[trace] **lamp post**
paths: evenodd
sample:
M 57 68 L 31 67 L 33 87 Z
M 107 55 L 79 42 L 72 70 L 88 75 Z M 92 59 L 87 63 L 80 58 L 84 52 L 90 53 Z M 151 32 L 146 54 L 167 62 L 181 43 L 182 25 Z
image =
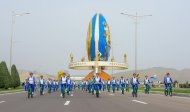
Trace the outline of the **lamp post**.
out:
M 125 13 L 121 13 L 121 15 L 125 15 L 134 20 L 135 22 L 135 74 L 137 71 L 137 31 L 138 19 L 141 19 L 148 16 L 153 16 L 151 15 L 138 15 L 136 12 L 136 15 L 132 15 Z
M 14 12 L 13 10 L 12 15 L 12 19 L 11 32 L 10 46 L 10 69 L 11 71 L 12 61 L 12 52 L 13 40 L 14 30 L 16 17 L 19 16 L 21 16 L 26 15 L 31 13 L 19 13 L 19 14 Z

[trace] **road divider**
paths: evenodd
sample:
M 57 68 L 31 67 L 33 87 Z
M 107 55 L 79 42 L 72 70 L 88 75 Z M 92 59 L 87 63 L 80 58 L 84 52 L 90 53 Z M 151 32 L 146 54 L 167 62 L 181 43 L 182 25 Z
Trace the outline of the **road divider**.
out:
M 132 100 L 133 102 L 137 102 L 143 104 L 148 104 L 148 103 L 136 100 Z
M 70 101 L 66 101 L 64 105 L 69 105 Z

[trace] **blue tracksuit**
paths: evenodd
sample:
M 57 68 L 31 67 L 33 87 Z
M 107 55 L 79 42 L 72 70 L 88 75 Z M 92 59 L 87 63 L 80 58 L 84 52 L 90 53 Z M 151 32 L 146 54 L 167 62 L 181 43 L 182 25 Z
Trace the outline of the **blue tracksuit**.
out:
M 27 87 L 28 85 L 27 89 L 29 89 L 31 87 L 32 88 L 32 92 L 34 92 L 36 83 L 34 75 L 33 77 L 28 77 L 27 82 L 28 82 Z
M 60 80 L 61 90 L 64 89 L 68 88 L 67 87 L 68 82 L 68 78 L 65 76 L 66 77 L 61 77 Z
M 42 90 L 43 91 L 44 91 L 45 85 L 45 80 L 44 79 L 39 79 L 39 85 Z M 42 80 L 42 82 L 40 81 Z
M 166 89 L 167 87 L 167 85 L 168 83 L 171 88 L 172 86 L 172 78 L 170 77 L 166 77 L 168 76 L 164 77 L 164 83 Z
M 138 87 L 139 81 L 137 77 L 134 78 L 134 76 L 131 80 L 132 89 L 134 90 L 135 85 L 137 88 L 138 91 Z M 134 83 L 135 82 L 137 83 Z

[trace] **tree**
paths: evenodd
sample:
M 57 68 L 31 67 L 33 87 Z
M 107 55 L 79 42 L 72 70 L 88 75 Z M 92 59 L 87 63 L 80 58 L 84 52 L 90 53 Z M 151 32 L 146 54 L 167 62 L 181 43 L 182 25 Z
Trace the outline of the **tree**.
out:
M 2 76 L 1 74 L 2 79 L 1 77 L 2 81 L 3 79 L 3 83 L 2 87 L 6 89 L 9 89 L 7 88 L 11 87 L 12 81 L 12 79 L 8 70 L 6 63 L 4 61 L 0 63 L 1 72 Z
M 11 70 L 11 75 L 13 82 L 13 86 L 14 88 L 20 86 L 20 79 L 19 74 L 15 65 L 12 65 Z
M 174 87 L 177 87 L 178 81 L 176 79 L 173 84 Z
M 4 75 L 2 71 L 2 61 L 0 64 L 0 88 L 4 88 Z

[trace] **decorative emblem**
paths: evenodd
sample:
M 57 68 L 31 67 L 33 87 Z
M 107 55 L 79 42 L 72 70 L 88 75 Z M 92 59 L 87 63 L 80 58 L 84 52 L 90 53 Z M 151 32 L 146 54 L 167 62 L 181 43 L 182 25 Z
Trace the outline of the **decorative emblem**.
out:
M 74 60 L 74 56 L 71 52 L 70 54 L 70 62 L 73 62 Z

